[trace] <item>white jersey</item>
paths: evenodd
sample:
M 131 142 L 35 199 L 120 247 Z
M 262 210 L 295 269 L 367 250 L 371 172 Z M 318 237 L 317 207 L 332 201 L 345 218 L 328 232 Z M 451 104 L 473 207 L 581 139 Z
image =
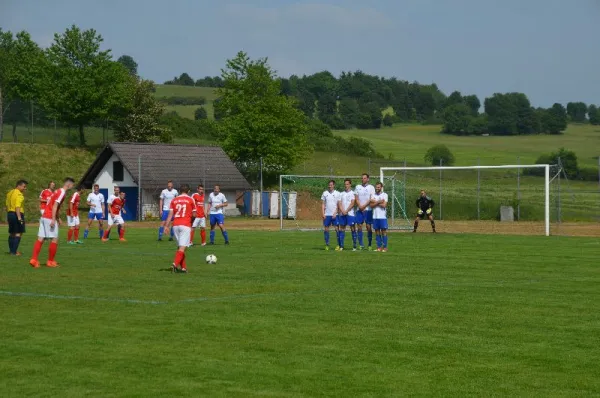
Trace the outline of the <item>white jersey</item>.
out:
M 103 194 L 99 192 L 98 194 L 92 192 L 87 195 L 87 200 L 90 204 L 90 212 L 93 213 L 103 213 L 103 208 L 105 201 Z
M 375 194 L 375 190 L 373 185 L 368 184 L 364 186 L 362 184 L 355 186 L 355 193 L 357 196 L 357 206 L 363 206 L 369 203 L 373 194 Z M 371 211 L 371 207 L 367 206 L 364 211 Z
M 385 208 L 381 206 L 376 206 L 373 210 L 373 219 L 386 219 L 387 217 L 386 212 L 386 208 Z M 381 194 L 374 193 L 371 197 L 372 200 L 377 201 L 383 200 L 386 202 L 388 201 L 388 197 L 387 193 L 383 192 L 379 193 Z
M 213 191 L 209 196 L 210 214 L 223 214 L 223 207 L 217 208 L 215 208 L 215 206 L 224 204 L 228 202 L 225 196 L 222 192 L 217 193 L 216 195 Z
M 169 211 L 170 209 L 171 202 L 174 198 L 178 196 L 178 191 L 175 189 L 167 190 L 169 189 L 165 189 L 161 192 L 160 196 L 160 200 L 161 198 L 163 202 L 163 211 Z
M 107 200 L 107 204 L 112 204 L 112 202 L 118 197 L 113 194 L 109 195 L 109 196 Z
M 349 191 L 344 191 L 339 194 L 339 203 L 341 203 L 342 210 L 346 210 L 355 199 L 355 192 L 351 190 Z M 355 215 L 354 206 L 352 206 L 352 208 L 348 211 L 347 215 L 349 216 L 353 216 Z
M 332 216 L 337 214 L 338 203 L 340 194 L 339 192 L 335 190 L 331 192 L 327 190 L 323 192 L 321 199 L 325 204 L 325 216 Z

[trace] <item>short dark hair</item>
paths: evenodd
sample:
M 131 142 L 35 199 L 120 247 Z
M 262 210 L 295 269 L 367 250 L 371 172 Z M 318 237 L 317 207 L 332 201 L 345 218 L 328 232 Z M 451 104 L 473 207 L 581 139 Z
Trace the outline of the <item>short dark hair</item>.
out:
M 93 188 L 98 187 L 99 189 L 99 184 L 95 184 L 94 183 Z
M 215 188 L 218 187 L 220 188 L 220 185 L 219 184 L 215 184 L 214 186 Z
M 335 186 L 335 180 L 331 179 L 331 181 L 330 179 L 328 183 L 333 183 Z
M 16 182 L 16 187 L 23 185 L 28 185 L 28 182 L 26 180 L 22 179 Z
M 187 184 L 182 184 L 179 191 L 183 193 L 188 193 L 190 190 L 190 186 Z
M 197 188 L 203 188 L 205 187 L 201 184 L 198 184 Z
M 50 185 L 56 182 L 53 181 L 50 181 L 48 184 L 48 187 L 52 186 Z
M 120 195 L 126 195 L 125 191 L 120 191 Z
M 172 183 L 174 182 L 172 180 L 168 180 L 167 183 L 167 184 Z
M 347 182 L 351 184 L 352 184 L 352 183 L 351 179 L 347 178 L 349 179 L 346 179 L 345 178 L 344 183 Z
M 76 189 L 78 190 L 76 191 L 80 191 L 84 190 L 84 186 L 82 185 L 78 185 Z
M 367 176 L 365 177 L 370 178 L 369 174 L 367 173 L 363 173 L 362 176 Z
M 378 185 L 379 185 L 383 188 L 384 185 L 383 184 L 381 181 L 379 181 L 375 184 Z
M 64 179 L 64 183 L 70 182 L 73 183 L 75 182 L 73 178 L 71 177 L 67 177 Z

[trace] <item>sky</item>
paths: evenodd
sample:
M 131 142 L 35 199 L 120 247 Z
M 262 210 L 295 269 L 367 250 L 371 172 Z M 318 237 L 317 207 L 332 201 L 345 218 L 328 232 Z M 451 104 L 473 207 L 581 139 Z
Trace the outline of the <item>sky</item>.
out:
M 124 54 L 131 55 L 139 65 L 139 75 L 160 83 L 186 71 L 194 78 L 218 75 L 226 60 L 235 56 L 238 51 L 246 51 L 251 58 L 268 57 L 270 65 L 282 76 L 310 74 L 325 70 L 337 75 L 343 71 L 361 70 L 366 73 L 429 84 L 434 82 L 447 94 L 457 89 L 464 94 L 476 94 L 482 100 L 496 92 L 525 92 L 534 106 L 550 106 L 555 102 L 581 101 L 600 104 L 600 52 L 597 48 L 600 31 L 600 0 L 315 0 L 311 1 L 273 0 L 169 0 L 0 0 L 0 28 L 14 32 L 26 29 L 42 47 L 52 44 L 54 33 L 61 32 L 73 24 L 85 29 L 93 28 L 104 37 L 104 49 L 111 49 L 115 59 Z

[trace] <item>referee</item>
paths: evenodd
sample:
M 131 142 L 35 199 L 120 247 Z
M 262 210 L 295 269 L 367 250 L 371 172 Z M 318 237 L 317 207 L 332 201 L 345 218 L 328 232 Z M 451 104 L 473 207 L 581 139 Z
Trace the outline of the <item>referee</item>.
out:
M 18 247 L 20 243 L 21 236 L 25 231 L 25 219 L 23 209 L 24 197 L 23 193 L 27 188 L 28 181 L 20 180 L 16 184 L 16 188 L 8 192 L 6 200 L 7 219 L 9 228 L 9 234 L 8 241 L 10 253 L 12 255 L 19 256 Z
M 433 233 L 437 233 L 436 232 L 435 222 L 433 218 L 433 212 L 432 210 L 435 204 L 434 200 L 426 194 L 425 190 L 421 190 L 419 198 L 416 201 L 416 206 L 418 209 L 416 218 L 414 222 L 414 227 L 413 232 L 416 232 L 418 227 L 419 221 L 424 218 L 428 218 L 431 224 Z

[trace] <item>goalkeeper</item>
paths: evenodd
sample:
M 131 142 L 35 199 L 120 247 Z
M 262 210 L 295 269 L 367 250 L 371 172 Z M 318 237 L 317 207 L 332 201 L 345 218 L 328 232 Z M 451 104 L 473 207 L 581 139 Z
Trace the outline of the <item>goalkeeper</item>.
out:
M 416 218 L 414 222 L 414 227 L 413 232 L 415 233 L 418 227 L 419 221 L 424 218 L 428 218 L 431 224 L 433 232 L 434 233 L 436 232 L 435 223 L 433 216 L 433 208 L 435 204 L 434 200 L 428 196 L 424 190 L 421 190 L 419 198 L 416 201 L 416 205 L 418 209 Z

